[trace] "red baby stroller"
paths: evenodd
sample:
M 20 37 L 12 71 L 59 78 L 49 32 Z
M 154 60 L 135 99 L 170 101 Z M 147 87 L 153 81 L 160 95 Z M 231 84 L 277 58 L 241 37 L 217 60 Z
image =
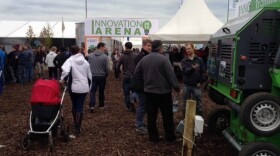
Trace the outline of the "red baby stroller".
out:
M 63 100 L 67 88 L 65 87 L 61 99 L 60 96 L 60 86 L 57 80 L 51 79 L 38 79 L 33 87 L 30 101 L 31 105 L 31 110 L 29 120 L 30 129 L 27 134 L 22 141 L 22 147 L 27 150 L 30 146 L 31 141 L 33 141 L 36 135 L 48 135 L 48 139 L 49 149 L 51 153 L 53 149 L 53 136 L 56 136 L 58 128 L 61 128 L 61 134 L 64 141 L 68 141 L 68 131 L 64 123 L 63 118 Z

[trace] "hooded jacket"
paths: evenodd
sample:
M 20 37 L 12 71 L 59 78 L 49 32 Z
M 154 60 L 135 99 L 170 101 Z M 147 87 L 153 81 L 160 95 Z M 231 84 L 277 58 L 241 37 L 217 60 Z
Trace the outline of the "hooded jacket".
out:
M 48 67 L 55 67 L 54 63 L 53 62 L 53 61 L 57 54 L 55 52 L 51 51 L 47 54 L 45 62 L 46 63 Z
M 88 56 L 88 62 L 89 62 L 92 75 L 93 76 L 102 76 L 106 77 L 108 76 L 109 64 L 108 56 L 103 52 L 97 49 L 97 50 L 92 53 Z
M 148 52 L 144 49 L 142 48 L 140 53 L 138 54 L 134 60 L 135 66 L 136 66 L 143 57 L 149 54 L 149 52 Z
M 120 57 L 120 58 L 117 64 L 117 68 L 116 66 L 118 72 L 120 71 L 120 67 L 122 64 L 123 68 L 123 72 L 124 78 L 129 78 L 133 76 L 134 68 L 135 70 L 135 65 L 134 60 L 137 55 L 137 54 L 132 51 L 125 51 Z
M 85 60 L 84 56 L 80 53 L 77 54 L 72 56 L 68 59 L 66 61 L 62 66 L 62 71 L 61 80 L 63 80 L 70 72 L 71 71 L 72 76 L 72 80 L 71 89 L 73 93 L 86 93 L 90 91 L 90 86 L 88 81 L 89 79 L 91 83 L 92 81 L 92 75 L 90 69 L 89 63 Z

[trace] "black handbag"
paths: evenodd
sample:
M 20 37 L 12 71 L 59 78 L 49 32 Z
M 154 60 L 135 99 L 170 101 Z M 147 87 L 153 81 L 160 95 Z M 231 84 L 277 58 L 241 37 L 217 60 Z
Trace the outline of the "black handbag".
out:
M 144 91 L 144 87 L 143 80 L 139 79 L 135 78 L 137 77 L 132 76 L 130 79 L 129 86 L 130 90 L 135 91 Z

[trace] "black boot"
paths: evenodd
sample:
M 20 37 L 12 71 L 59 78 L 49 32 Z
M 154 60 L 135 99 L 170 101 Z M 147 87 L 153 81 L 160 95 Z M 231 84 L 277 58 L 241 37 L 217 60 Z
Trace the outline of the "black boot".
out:
M 75 125 L 75 135 L 79 135 L 81 132 L 81 126 L 83 117 L 83 113 L 76 112 Z
M 74 123 L 75 126 L 76 116 L 76 112 L 74 111 L 72 111 L 72 115 Z

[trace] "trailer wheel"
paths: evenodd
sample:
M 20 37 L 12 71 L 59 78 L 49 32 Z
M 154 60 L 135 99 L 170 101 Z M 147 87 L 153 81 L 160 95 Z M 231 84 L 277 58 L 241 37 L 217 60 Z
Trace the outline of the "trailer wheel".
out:
M 280 150 L 274 145 L 270 143 L 264 142 L 251 142 L 243 147 L 239 153 L 239 156 L 279 156 L 280 154 Z
M 224 99 L 225 97 L 220 93 L 211 87 L 209 87 L 208 90 L 208 95 L 213 102 L 220 105 L 226 105 L 226 102 L 225 104 Z
M 262 92 L 260 93 L 256 93 L 251 95 L 245 99 L 241 106 L 240 111 L 240 119 L 248 130 L 257 135 L 266 137 L 275 135 L 275 134 L 279 133 L 280 129 L 280 99 L 274 96 L 269 93 Z
M 230 126 L 230 111 L 227 109 L 223 108 L 219 108 L 209 113 L 207 122 L 209 131 L 214 133 L 221 134 L 223 130 Z

